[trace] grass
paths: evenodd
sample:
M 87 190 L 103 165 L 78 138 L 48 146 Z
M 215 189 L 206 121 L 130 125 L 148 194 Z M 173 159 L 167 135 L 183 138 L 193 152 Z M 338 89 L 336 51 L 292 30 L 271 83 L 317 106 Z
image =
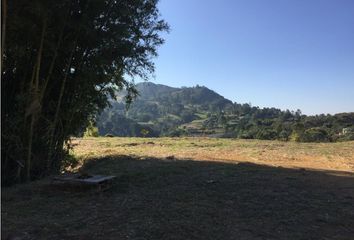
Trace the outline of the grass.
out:
M 203 160 L 230 162 L 250 162 L 275 166 L 279 166 L 293 168 L 302 168 L 317 169 L 334 170 L 354 172 L 354 142 L 328 143 L 303 143 L 272 141 L 248 140 L 241 140 L 210 138 L 86 138 L 82 139 L 74 139 L 72 143 L 77 144 L 74 153 L 77 157 L 83 160 L 98 157 L 110 155 L 131 155 L 143 157 L 159 157 L 163 158 L 172 155 L 179 159 Z
M 117 176 L 114 187 L 101 195 L 91 191 L 79 191 L 75 189 L 60 189 L 50 184 L 48 179 L 8 188 L 2 190 L 2 233 L 3 237 L 11 233 L 24 239 L 222 239 L 353 239 L 354 233 L 354 142 L 323 144 L 302 144 L 271 141 L 260 141 L 196 138 L 89 138 L 74 140 L 75 146 L 73 154 L 81 161 L 83 171 L 95 174 L 112 174 Z

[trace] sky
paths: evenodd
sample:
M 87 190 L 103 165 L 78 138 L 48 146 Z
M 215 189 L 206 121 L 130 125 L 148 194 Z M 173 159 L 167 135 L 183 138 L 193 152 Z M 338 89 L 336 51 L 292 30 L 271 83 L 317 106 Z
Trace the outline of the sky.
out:
M 354 0 L 160 0 L 159 7 L 162 17 L 170 24 L 171 32 L 163 35 L 167 42 L 159 48 L 159 56 L 155 59 L 156 71 L 152 82 L 176 87 L 202 85 L 212 89 L 230 100 L 240 103 L 250 103 L 255 106 L 295 110 L 300 109 L 306 114 L 354 112 Z

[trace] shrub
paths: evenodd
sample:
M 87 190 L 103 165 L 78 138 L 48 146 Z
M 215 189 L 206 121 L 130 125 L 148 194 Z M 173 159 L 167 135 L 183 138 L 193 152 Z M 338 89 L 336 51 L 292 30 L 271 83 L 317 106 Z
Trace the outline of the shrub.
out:
M 282 141 L 288 141 L 290 137 L 291 133 L 291 132 L 284 130 L 282 130 L 279 134 L 278 139 Z
M 98 137 L 99 135 L 98 128 L 94 126 L 95 125 L 91 122 L 90 122 L 84 133 L 84 137 Z
M 145 129 L 141 129 L 140 133 L 143 137 L 147 137 L 150 132 L 149 130 Z
M 289 138 L 291 142 L 292 141 L 297 142 L 301 142 L 303 138 L 303 133 L 301 133 L 297 131 L 294 130 L 291 134 Z
M 277 132 L 271 129 L 263 129 L 259 131 L 256 136 L 257 139 L 268 140 L 272 140 L 276 139 L 277 135 Z
M 304 135 L 302 141 L 307 142 L 326 142 L 330 141 L 330 137 L 328 133 L 325 129 L 318 127 L 314 127 L 316 128 L 312 128 L 305 130 Z

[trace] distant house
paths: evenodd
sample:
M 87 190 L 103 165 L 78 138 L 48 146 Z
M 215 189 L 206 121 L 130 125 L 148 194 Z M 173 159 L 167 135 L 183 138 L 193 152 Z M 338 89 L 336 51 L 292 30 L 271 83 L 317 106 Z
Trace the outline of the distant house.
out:
M 352 133 L 353 131 L 353 129 L 348 127 L 349 128 L 343 128 L 342 131 L 342 135 L 346 135 Z

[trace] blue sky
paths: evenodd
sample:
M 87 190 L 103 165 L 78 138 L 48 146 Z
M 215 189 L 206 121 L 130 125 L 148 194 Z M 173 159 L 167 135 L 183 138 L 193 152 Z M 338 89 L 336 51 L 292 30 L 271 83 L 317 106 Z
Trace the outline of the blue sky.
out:
M 354 111 L 354 0 L 161 0 L 159 6 L 162 16 L 171 25 L 171 32 L 165 36 L 166 42 L 159 50 L 159 56 L 156 60 L 156 77 L 153 82 L 177 87 L 184 86 L 204 85 L 233 101 L 264 107 L 274 107 L 293 110 L 300 109 L 306 114 L 333 113 Z

